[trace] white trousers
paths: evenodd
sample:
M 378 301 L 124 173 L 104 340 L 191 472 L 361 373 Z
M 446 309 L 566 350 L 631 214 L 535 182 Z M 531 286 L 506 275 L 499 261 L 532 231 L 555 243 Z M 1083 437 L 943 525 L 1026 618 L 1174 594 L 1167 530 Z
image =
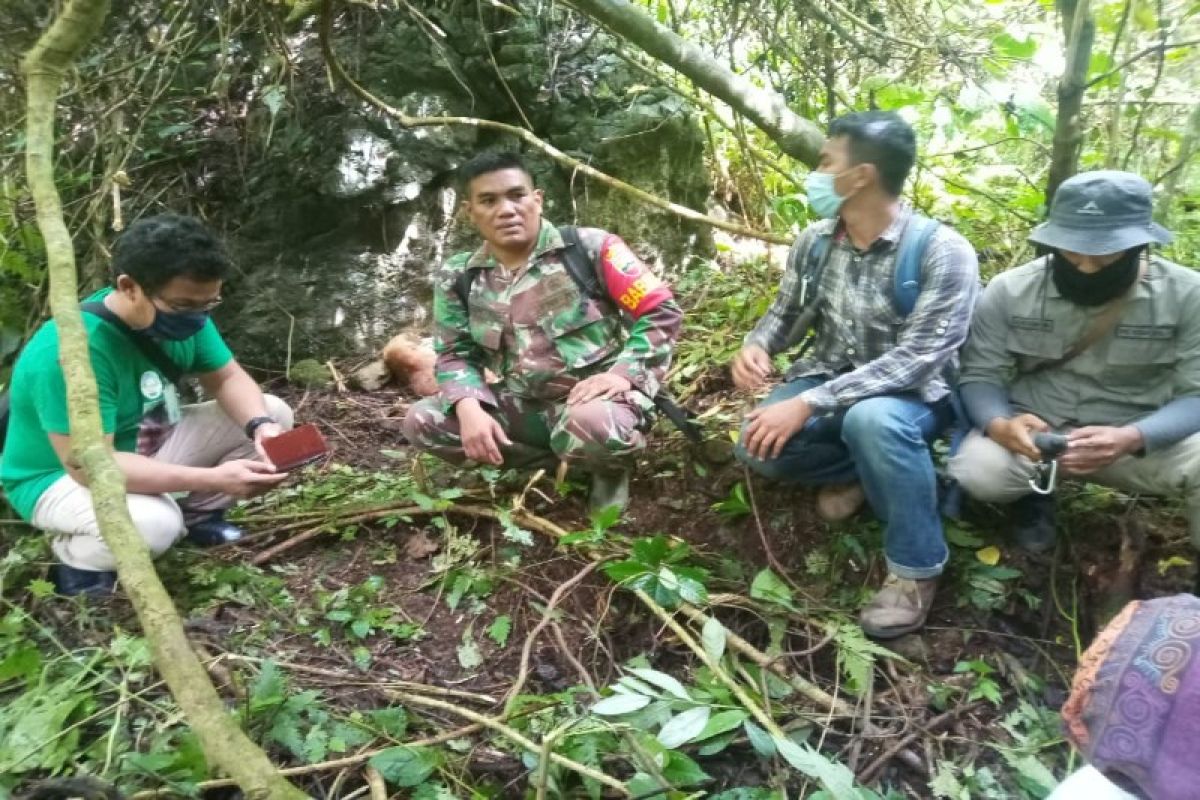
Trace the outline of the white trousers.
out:
M 53 552 L 62 563 L 80 569 L 98 571 L 116 570 L 114 557 L 100 535 L 89 489 L 75 481 L 70 475 L 64 475 L 49 487 L 36 502 L 31 521 L 32 525 L 49 533 Z M 197 467 L 212 467 L 233 459 L 258 459 L 255 447 L 236 423 L 228 417 L 215 401 L 182 407 L 180 420 L 152 458 L 165 463 Z M 201 513 L 224 509 L 232 505 L 235 499 L 224 494 L 192 492 L 178 502 L 169 495 L 128 494 L 128 506 L 133 522 L 154 557 L 161 555 L 185 532 L 184 512 Z M 293 412 L 286 403 L 273 395 L 264 395 L 268 413 L 277 419 L 285 430 L 293 426 Z

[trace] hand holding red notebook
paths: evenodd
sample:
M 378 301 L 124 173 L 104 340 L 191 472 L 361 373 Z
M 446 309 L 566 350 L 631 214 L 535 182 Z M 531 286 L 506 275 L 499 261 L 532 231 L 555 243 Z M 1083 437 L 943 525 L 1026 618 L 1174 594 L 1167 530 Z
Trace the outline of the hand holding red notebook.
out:
M 318 460 L 328 453 L 328 447 L 322 435 L 315 425 L 310 423 L 297 427 L 292 430 L 275 437 L 263 439 L 262 446 L 277 471 L 287 472 Z

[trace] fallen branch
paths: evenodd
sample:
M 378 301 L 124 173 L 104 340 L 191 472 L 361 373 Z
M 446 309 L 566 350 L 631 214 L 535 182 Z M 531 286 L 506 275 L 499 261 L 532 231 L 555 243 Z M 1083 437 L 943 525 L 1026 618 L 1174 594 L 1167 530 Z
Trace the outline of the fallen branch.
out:
M 558 586 L 554 591 L 545 606 L 541 619 L 526 637 L 520 659 L 518 673 L 510 689 L 506 694 L 503 714 L 506 718 L 512 711 L 517 698 L 523 689 L 529 673 L 529 663 L 533 647 L 538 637 L 552 621 L 555 609 L 568 592 L 572 590 L 598 567 L 601 562 L 592 561 L 573 577 Z
M 542 749 L 538 744 L 504 723 L 499 718 L 489 717 L 469 709 L 460 707 L 445 701 L 397 692 L 397 697 L 406 703 L 431 708 L 435 708 L 453 713 L 489 728 L 525 748 L 532 753 L 539 753 Z M 574 761 L 557 753 L 552 752 L 548 755 L 551 761 L 610 788 L 622 796 L 629 797 L 629 793 L 622 782 L 600 771 Z
M 368 787 L 371 800 L 387 800 L 388 794 L 383 777 L 375 767 L 367 766 L 364 771 L 364 776 L 367 782 Z
M 835 698 L 814 684 L 797 675 L 791 673 L 776 659 L 769 656 L 732 631 L 727 629 L 726 640 L 729 647 L 749 659 L 761 668 L 769 670 L 786 682 L 795 690 L 832 716 L 851 718 L 855 716 L 855 710 L 845 701 Z M 709 615 L 694 607 L 686 604 L 681 604 L 678 610 L 694 622 L 702 626 L 710 619 Z M 864 730 L 875 732 L 873 727 Z
M 400 680 L 374 680 L 354 681 L 348 680 L 346 675 L 336 671 L 274 659 L 268 659 L 225 652 L 222 657 L 227 660 L 261 664 L 269 660 L 286 670 L 311 674 L 340 681 L 344 685 L 356 685 L 373 686 L 383 689 L 403 689 L 438 696 L 451 697 L 489 704 L 494 704 L 498 701 L 491 696 L 443 687 Z
M 866 766 L 858 775 L 859 782 L 868 786 L 876 777 L 878 772 L 894 757 L 903 751 L 922 734 L 931 734 L 967 711 L 977 707 L 982 704 L 977 702 L 972 704 L 960 706 L 942 713 L 930 720 L 928 724 L 920 726 L 901 737 Z

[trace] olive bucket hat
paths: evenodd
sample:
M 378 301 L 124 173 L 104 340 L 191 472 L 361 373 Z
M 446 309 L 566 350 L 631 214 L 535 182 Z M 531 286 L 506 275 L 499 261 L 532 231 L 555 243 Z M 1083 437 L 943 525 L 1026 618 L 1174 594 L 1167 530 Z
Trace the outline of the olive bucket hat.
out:
M 1081 173 L 1066 180 L 1058 187 L 1052 202 L 1048 221 L 1035 228 L 1028 237 L 1030 241 L 1052 248 L 1088 255 L 1103 255 L 1115 253 L 1151 243 L 1165 244 L 1173 241 L 1172 233 L 1152 220 L 1152 187 L 1144 178 L 1129 172 L 1105 170 Z

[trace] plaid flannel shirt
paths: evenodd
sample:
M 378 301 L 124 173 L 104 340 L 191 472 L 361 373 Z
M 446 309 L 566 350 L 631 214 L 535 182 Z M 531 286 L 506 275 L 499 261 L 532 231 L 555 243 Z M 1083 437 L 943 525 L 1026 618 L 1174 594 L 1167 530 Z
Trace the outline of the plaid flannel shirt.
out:
M 746 339 L 747 345 L 758 345 L 772 355 L 791 349 L 809 334 L 802 322 L 800 270 L 789 267 L 803 265 L 817 236 L 833 232 L 826 263 L 815 293 L 812 347 L 792 364 L 785 378 L 831 375 L 831 380 L 800 395 L 816 413 L 831 413 L 870 397 L 914 392 L 926 403 L 936 402 L 951 392 L 941 374 L 965 340 L 979 287 L 977 257 L 971 245 L 949 226 L 941 225 L 930 239 L 921 264 L 921 291 L 913 311 L 904 318 L 895 309 L 893 284 L 898 242 L 913 212 L 906 208 L 866 251 L 857 251 L 836 220 L 824 220 L 806 228 L 795 243 L 778 295 L 767 312 Z

